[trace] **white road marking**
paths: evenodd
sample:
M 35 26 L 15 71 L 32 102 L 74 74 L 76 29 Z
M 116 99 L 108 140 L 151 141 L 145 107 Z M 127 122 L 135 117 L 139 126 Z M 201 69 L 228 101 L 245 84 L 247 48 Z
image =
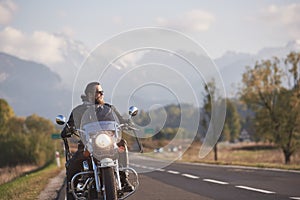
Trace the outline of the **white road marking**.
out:
M 189 174 L 182 174 L 182 176 L 184 176 L 188 178 L 196 179 L 200 179 L 198 178 L 200 177 Z
M 181 174 L 180 172 L 171 170 L 167 170 L 163 169 L 150 167 L 144 166 L 137 164 L 133 164 L 133 163 L 130 165 L 137 167 L 153 170 L 159 171 L 162 172 L 167 172 L 171 174 L 180 174 L 185 177 L 193 179 L 199 179 L 200 177 L 189 174 Z M 259 192 L 267 194 L 275 194 L 276 192 L 266 190 L 262 189 L 254 188 L 246 186 L 239 185 L 234 187 L 238 188 L 253 191 Z M 208 182 L 224 185 L 230 184 L 228 182 L 218 181 L 220 180 L 208 179 L 203 179 L 203 181 Z M 288 197 L 291 199 L 296 200 L 300 200 L 300 197 Z
M 166 172 L 173 174 L 180 174 L 180 172 L 176 171 L 169 170 Z
M 137 164 L 131 163 L 130 165 L 137 167 L 141 167 L 142 166 Z
M 276 192 L 261 189 L 254 188 L 246 186 L 235 186 L 235 187 L 248 190 L 253 191 L 259 192 L 267 194 L 271 194 Z
M 210 179 L 203 179 L 203 181 L 214 183 L 224 185 L 230 184 L 229 183 L 221 181 Z
M 132 163 L 131 165 L 136 167 L 145 169 L 154 170 L 158 170 L 155 168 L 146 166 Z
M 152 167 L 148 167 L 149 170 L 156 170 L 156 169 Z

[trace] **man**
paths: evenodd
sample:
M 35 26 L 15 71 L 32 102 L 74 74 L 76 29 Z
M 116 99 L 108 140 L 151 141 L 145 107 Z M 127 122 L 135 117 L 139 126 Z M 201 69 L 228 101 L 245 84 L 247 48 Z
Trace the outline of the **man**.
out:
M 97 110 L 97 118 L 104 121 L 109 121 L 114 120 L 113 113 L 116 115 L 121 123 L 124 123 L 125 121 L 114 107 L 104 102 L 104 93 L 102 88 L 99 82 L 90 82 L 86 87 L 84 92 L 85 94 L 81 96 L 83 103 L 73 109 L 71 113 L 68 121 L 68 125 L 65 126 L 61 133 L 61 138 L 71 137 L 73 131 L 68 127 L 75 128 L 80 128 L 82 116 L 87 109 L 92 106 L 96 106 Z M 80 172 L 82 167 L 82 162 L 87 159 L 83 156 L 84 149 L 84 145 L 80 140 L 78 143 L 78 150 L 69 161 L 66 165 L 67 171 L 67 175 L 68 187 L 72 178 L 76 173 Z M 118 144 L 119 150 L 119 163 L 121 167 L 128 167 L 128 158 L 127 143 L 123 138 Z M 120 175 L 122 186 L 122 190 L 125 192 L 129 192 L 133 191 L 133 187 L 128 181 L 126 173 L 120 170 Z M 67 193 L 68 199 L 73 199 L 73 195 L 71 193 Z

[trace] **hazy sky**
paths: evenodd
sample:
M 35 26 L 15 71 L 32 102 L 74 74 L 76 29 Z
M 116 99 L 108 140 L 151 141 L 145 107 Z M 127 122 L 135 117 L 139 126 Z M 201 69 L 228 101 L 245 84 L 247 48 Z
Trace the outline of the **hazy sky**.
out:
M 81 42 L 91 49 L 105 40 L 121 32 L 140 27 L 166 27 L 182 32 L 195 40 L 202 45 L 213 58 L 219 57 L 228 50 L 249 53 L 255 53 L 263 47 L 283 46 L 290 40 L 300 39 L 300 1 L 294 0 L 275 0 L 271 1 L 261 0 L 242 1 L 238 0 L 229 1 L 171 0 L 154 0 L 150 1 L 132 0 L 109 1 L 93 0 L 86 1 L 72 0 L 59 1 L 55 0 L 48 1 L 28 0 L 0 0 L 0 51 L 16 55 L 36 52 L 40 56 L 44 56 L 47 63 L 55 62 L 61 59 L 57 52 L 61 41 L 54 34 L 61 33 L 68 37 Z

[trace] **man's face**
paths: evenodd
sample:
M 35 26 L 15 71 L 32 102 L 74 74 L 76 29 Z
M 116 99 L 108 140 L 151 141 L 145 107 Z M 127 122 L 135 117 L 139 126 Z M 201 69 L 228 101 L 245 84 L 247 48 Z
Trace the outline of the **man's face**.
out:
M 104 96 L 102 87 L 100 85 L 96 85 L 98 86 L 95 86 L 95 104 L 99 104 L 103 105 L 104 103 Z

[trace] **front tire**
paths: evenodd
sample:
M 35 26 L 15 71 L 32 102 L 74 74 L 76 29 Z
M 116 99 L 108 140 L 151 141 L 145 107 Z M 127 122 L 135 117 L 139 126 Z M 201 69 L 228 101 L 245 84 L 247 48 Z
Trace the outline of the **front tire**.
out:
M 117 191 L 116 180 L 114 174 L 114 172 L 113 168 L 107 167 L 109 168 L 103 168 L 102 171 L 103 183 L 105 188 L 104 195 L 107 197 L 103 199 L 110 200 L 117 200 Z

